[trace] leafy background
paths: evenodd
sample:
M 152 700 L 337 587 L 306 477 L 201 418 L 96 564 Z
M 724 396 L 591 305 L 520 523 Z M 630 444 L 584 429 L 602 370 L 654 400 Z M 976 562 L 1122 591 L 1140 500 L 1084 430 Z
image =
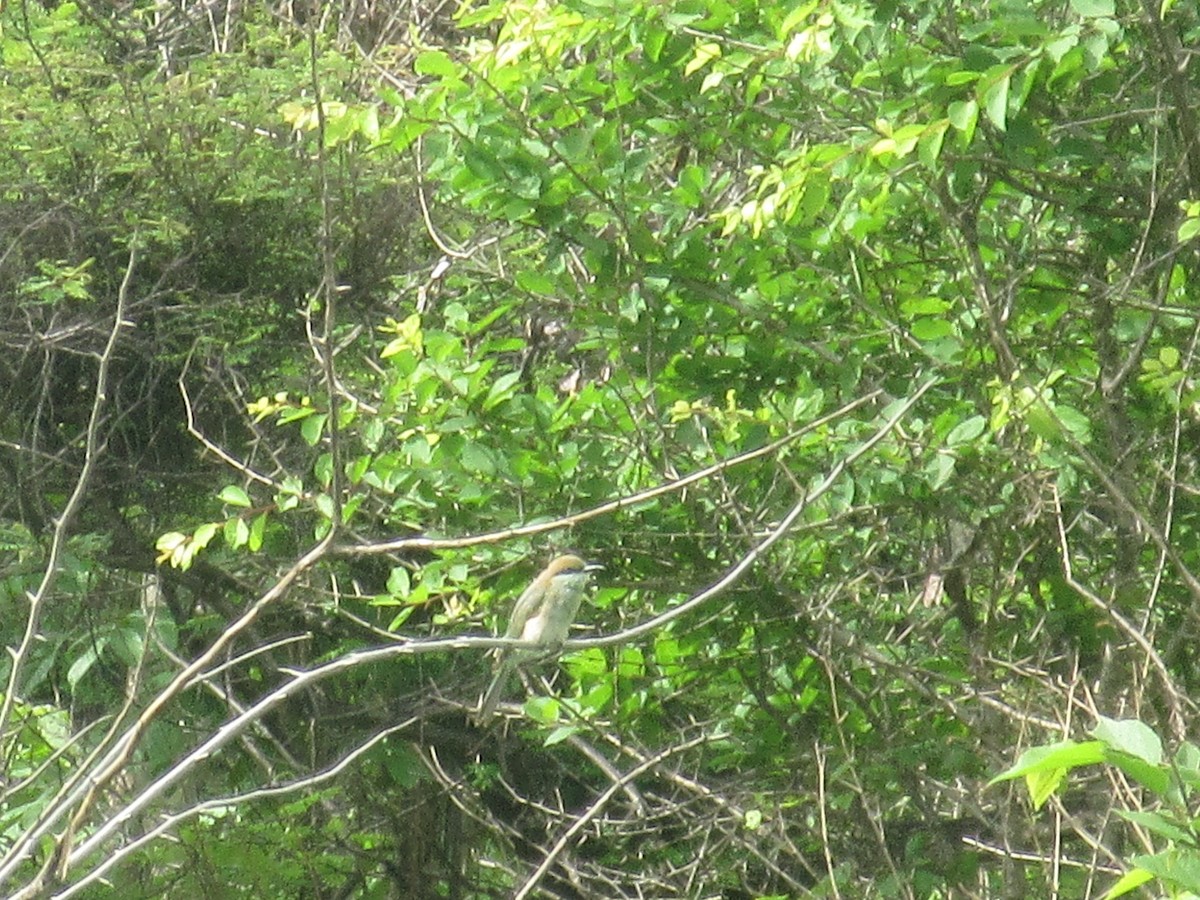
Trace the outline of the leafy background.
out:
M 1091 0 L 977 3 L 496 2 L 488 4 L 153 5 L 11 2 L 0 13 L 0 392 L 0 631 L 4 639 L 0 883 L 15 896 L 1097 897 L 1143 870 L 1159 893 L 1193 890 L 1197 620 L 1196 287 L 1200 162 L 1193 55 L 1200 24 L 1192 4 Z M 504 727 L 481 731 L 467 721 L 490 669 L 484 650 L 520 589 L 552 555 L 571 548 L 606 565 L 578 643 L 511 697 Z M 1046 782 L 990 781 L 1031 747 L 1088 738 L 1100 742 L 1045 768 Z

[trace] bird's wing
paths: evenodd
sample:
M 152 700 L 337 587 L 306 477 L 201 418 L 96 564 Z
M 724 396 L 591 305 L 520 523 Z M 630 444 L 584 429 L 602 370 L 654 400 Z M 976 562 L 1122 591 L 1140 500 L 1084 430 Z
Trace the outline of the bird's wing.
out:
M 528 585 L 518 599 L 513 609 L 505 635 L 509 638 L 521 638 L 529 618 L 537 613 L 536 607 L 543 593 L 536 580 Z

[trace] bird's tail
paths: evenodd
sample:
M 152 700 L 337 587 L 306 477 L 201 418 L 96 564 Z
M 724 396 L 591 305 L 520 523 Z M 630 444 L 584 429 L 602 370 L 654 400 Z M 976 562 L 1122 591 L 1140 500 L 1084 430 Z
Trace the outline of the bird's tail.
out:
M 513 668 L 511 663 L 506 660 L 499 665 L 491 683 L 481 702 L 479 710 L 474 718 L 477 726 L 486 725 L 494 715 L 506 688 Z

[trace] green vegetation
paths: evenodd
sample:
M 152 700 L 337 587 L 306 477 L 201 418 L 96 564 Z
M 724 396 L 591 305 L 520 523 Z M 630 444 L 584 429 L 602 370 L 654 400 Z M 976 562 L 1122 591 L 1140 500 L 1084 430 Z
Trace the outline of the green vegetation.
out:
M 469 4 L 13 3 L 0 8 L 0 333 L 0 607 L 0 894 L 17 897 L 1079 897 L 1200 895 L 1197 837 L 1200 562 L 1199 386 L 1200 92 L 1191 60 L 1200 32 L 1194 4 L 1093 0 L 735 3 L 518 0 Z M 495 729 L 470 724 L 509 605 L 548 559 L 570 549 L 606 566 L 561 661 L 532 670 Z

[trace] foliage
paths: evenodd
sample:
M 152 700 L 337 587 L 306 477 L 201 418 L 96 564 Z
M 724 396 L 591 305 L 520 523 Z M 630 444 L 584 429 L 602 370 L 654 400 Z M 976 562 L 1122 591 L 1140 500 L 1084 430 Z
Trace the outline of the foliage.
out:
M 1104 761 L 1156 798 L 1161 811 L 1118 810 L 1120 816 L 1149 837 L 1163 841 L 1167 849 L 1132 857 L 1133 867 L 1104 896 L 1119 897 L 1157 877 L 1177 896 L 1194 896 L 1200 889 L 1200 850 L 1193 830 L 1195 793 L 1200 784 L 1200 751 L 1193 743 L 1183 742 L 1172 760 L 1164 760 L 1162 738 L 1139 720 L 1117 721 L 1101 716 L 1094 732 L 1096 740 L 1082 744 L 1070 741 L 1027 749 L 1014 766 L 992 779 L 992 783 L 1024 776 L 1034 807 L 1040 807 L 1074 770 Z
M 0 746 L 22 781 L 1 795 L 5 890 L 89 892 L 102 875 L 141 894 L 689 896 L 1097 896 L 1158 878 L 1188 890 L 1197 573 L 1195 251 L 1200 139 L 1184 57 L 1200 28 L 1192 7 L 1085 0 L 960 5 L 810 0 L 796 4 L 495 1 L 447 12 L 344 3 L 273 11 L 210 3 L 201 19 L 147 5 L 13 4 L 1 13 L 0 277 L 6 297 L 0 461 L 16 490 L 0 502 L 6 682 Z M 581 641 L 530 676 L 502 731 L 466 724 L 486 672 L 484 640 L 545 558 L 570 547 L 607 565 Z M 1064 795 L 1066 773 L 1104 760 L 1162 800 L 1162 810 L 1140 810 L 1093 777 Z M 1113 807 L 1168 848 L 1138 857 L 1111 824 Z M 1025 775 L 1036 809 L 981 782 L 1032 745 L 994 784 Z M 1092 741 L 1076 741 L 1079 708 L 1101 721 Z M 1169 764 L 1151 751 L 1155 732 L 1181 748 Z

